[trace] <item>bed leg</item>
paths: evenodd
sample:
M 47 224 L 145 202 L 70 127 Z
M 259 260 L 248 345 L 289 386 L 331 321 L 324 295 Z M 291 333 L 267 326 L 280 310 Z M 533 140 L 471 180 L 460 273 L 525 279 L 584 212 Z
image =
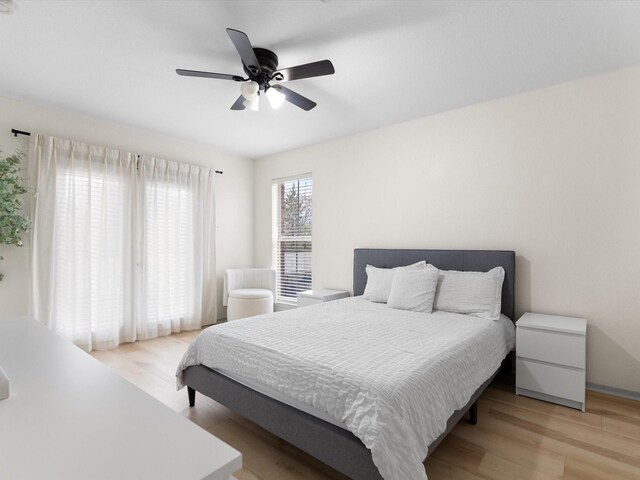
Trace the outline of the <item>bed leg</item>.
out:
M 192 387 L 187 387 L 189 403 L 189 406 L 192 407 L 195 405 L 195 396 L 196 392 L 195 389 L 191 388 Z
M 471 406 L 469 410 L 469 423 L 472 425 L 476 425 L 478 420 L 478 407 L 477 402 L 476 400 Z

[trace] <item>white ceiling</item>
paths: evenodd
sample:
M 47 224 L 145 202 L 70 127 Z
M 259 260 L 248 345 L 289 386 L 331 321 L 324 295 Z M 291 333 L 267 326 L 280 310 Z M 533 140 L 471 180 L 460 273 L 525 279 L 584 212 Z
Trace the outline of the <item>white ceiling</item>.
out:
M 640 64 L 640 2 L 565 2 L 476 2 L 303 0 L 299 1 L 17 1 L 14 15 L 0 15 L 0 95 L 41 103 L 201 143 L 247 157 L 259 157 L 411 119 L 623 67 Z M 239 84 L 231 81 L 178 77 L 175 67 L 243 75 L 239 58 L 225 31 L 226 26 L 246 32 L 254 46 L 272 49 L 278 54 L 281 68 L 330 58 L 336 75 L 289 82 L 287 86 L 319 103 L 308 113 L 288 103 L 274 112 L 265 104 L 260 112 L 228 110 L 239 95 Z

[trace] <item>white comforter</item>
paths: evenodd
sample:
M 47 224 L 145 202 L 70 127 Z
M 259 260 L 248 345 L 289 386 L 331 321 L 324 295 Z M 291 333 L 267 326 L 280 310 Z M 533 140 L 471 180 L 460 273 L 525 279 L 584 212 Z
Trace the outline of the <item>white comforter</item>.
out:
M 200 364 L 257 384 L 262 384 L 303 403 L 325 412 L 342 423 L 371 450 L 373 460 L 385 480 L 423 480 L 427 479 L 423 463 L 429 444 L 445 430 L 448 417 L 467 403 L 475 390 L 495 371 L 514 344 L 514 326 L 505 316 L 496 322 L 466 315 L 438 312 L 427 314 L 397 310 L 356 297 L 273 314 L 263 315 L 214 326 L 203 331 L 184 355 L 177 372 L 178 388 L 182 388 L 182 371 L 189 366 Z

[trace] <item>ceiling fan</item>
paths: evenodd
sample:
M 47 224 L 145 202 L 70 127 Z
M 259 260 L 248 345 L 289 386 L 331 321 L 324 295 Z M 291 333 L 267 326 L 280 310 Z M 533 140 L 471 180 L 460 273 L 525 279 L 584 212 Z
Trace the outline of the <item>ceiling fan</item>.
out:
M 306 111 L 313 109 L 317 104 L 311 100 L 277 83 L 271 84 L 271 82 L 284 82 L 313 77 L 334 74 L 335 70 L 330 60 L 324 60 L 283 69 L 278 69 L 278 56 L 273 52 L 263 48 L 253 48 L 247 35 L 240 31 L 228 28 L 226 30 L 241 58 L 244 71 L 248 78 L 236 75 L 180 69 L 176 69 L 176 73 L 183 76 L 187 76 L 220 79 L 241 82 L 241 95 L 231 107 L 231 110 L 243 110 L 247 108 L 254 111 L 258 111 L 260 94 L 264 93 L 273 108 L 278 108 L 286 100 Z

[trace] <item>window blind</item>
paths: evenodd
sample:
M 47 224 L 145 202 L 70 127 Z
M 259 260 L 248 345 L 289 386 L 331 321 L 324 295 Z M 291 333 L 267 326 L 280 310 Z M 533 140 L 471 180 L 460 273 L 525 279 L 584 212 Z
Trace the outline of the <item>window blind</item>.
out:
M 272 186 L 272 204 L 273 212 L 272 263 L 277 272 L 277 288 L 276 301 L 282 303 L 296 303 L 297 293 L 311 288 L 312 282 L 312 176 L 308 174 L 297 178 L 291 178 L 275 180 Z

